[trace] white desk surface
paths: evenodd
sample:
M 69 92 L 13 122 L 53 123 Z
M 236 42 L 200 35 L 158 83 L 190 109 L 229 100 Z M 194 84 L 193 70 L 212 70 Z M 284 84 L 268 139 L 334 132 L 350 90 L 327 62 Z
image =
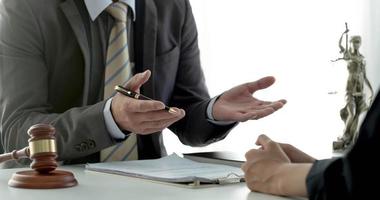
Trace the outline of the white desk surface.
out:
M 104 199 L 109 200 L 115 200 L 119 199 L 128 200 L 177 200 L 181 199 L 186 200 L 208 200 L 212 199 L 221 200 L 280 200 L 298 199 L 296 198 L 287 198 L 251 192 L 244 183 L 234 184 L 204 188 L 199 188 L 195 189 L 162 184 L 140 179 L 116 175 L 106 174 L 86 171 L 83 167 L 75 166 L 59 168 L 73 172 L 79 184 L 75 187 L 62 189 L 49 189 L 45 190 L 23 189 L 12 188 L 7 185 L 9 179 L 13 173 L 24 169 L 0 169 L 0 199 L 3 200 L 66 200 L 83 199 L 100 200 Z

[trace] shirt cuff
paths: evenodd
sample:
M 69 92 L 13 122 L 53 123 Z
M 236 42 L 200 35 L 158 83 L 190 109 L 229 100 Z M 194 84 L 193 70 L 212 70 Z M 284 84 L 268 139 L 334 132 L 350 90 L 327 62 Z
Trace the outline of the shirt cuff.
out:
M 112 98 L 111 98 L 106 101 L 106 103 L 103 112 L 104 117 L 107 130 L 111 136 L 112 137 L 115 139 L 125 139 L 126 135 L 120 130 L 115 121 L 113 117 L 111 112 L 111 108 Z
M 219 121 L 215 120 L 212 114 L 213 108 L 214 105 L 216 101 L 219 97 L 219 96 L 212 98 L 207 107 L 207 115 L 208 121 L 216 125 L 226 126 L 229 125 L 236 123 L 237 122 L 231 121 Z

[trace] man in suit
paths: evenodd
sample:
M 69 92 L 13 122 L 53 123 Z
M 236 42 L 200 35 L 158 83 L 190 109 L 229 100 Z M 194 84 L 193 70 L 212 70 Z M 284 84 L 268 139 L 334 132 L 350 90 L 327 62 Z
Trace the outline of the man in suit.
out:
M 121 0 L 115 3 L 109 0 L 4 0 L 0 4 L 0 102 L 0 120 L 1 144 L 6 152 L 27 146 L 28 137 L 26 133 L 30 126 L 37 123 L 50 123 L 57 129 L 57 142 L 59 159 L 66 163 L 89 162 L 99 162 L 99 151 L 128 139 L 135 135 L 139 159 L 157 158 L 166 154 L 163 144 L 161 131 L 167 127 L 173 131 L 184 144 L 195 146 L 206 145 L 224 138 L 236 122 L 262 118 L 284 106 L 285 100 L 269 102 L 259 100 L 251 96 L 255 91 L 269 87 L 274 81 L 274 77 L 267 77 L 260 80 L 235 87 L 210 100 L 200 65 L 196 26 L 188 0 Z M 116 83 L 157 100 L 158 101 L 143 101 L 110 92 L 106 89 L 108 65 L 121 54 L 127 62 L 124 69 L 132 76 Z M 125 34 L 125 47 L 118 49 L 110 45 L 120 45 L 114 41 Z M 170 105 L 176 112 L 170 113 L 163 110 L 165 104 Z

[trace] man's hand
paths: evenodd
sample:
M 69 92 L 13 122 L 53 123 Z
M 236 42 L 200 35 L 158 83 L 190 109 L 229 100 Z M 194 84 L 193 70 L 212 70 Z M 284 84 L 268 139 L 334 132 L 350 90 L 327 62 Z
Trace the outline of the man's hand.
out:
M 306 183 L 306 177 L 311 167 L 311 163 L 304 164 L 307 161 L 315 160 L 314 159 L 301 151 L 289 145 L 277 143 L 273 141 L 265 135 L 260 135 L 257 140 L 256 144 L 262 147 L 259 149 L 252 149 L 246 153 L 246 157 L 247 161 L 242 165 L 242 169 L 245 173 L 245 178 L 247 186 L 253 191 L 273 194 L 277 195 L 298 196 L 307 196 L 305 181 Z M 294 163 L 296 162 L 303 162 L 301 163 Z
M 185 110 L 177 108 L 172 108 L 177 112 L 173 113 L 169 113 L 168 111 L 164 110 L 165 106 L 162 102 L 153 100 L 139 100 L 128 97 L 121 94 L 117 93 L 113 98 L 111 106 L 111 110 L 116 123 L 122 130 L 126 130 L 134 133 L 141 134 L 148 134 L 156 132 L 161 131 L 185 116 Z M 148 70 L 143 73 L 137 74 L 131 78 L 125 86 L 127 88 L 136 92 L 139 92 L 140 87 L 149 80 L 151 74 L 152 73 Z
M 259 90 L 264 89 L 272 85 L 275 81 L 274 77 L 265 77 L 261 79 L 254 82 L 246 83 L 233 88 L 227 91 L 221 95 L 215 103 L 213 109 L 213 116 L 215 120 L 222 121 L 236 121 L 243 122 L 252 119 L 258 119 L 262 118 L 271 114 L 277 110 L 283 107 L 287 100 L 272 101 L 274 102 L 259 100 L 252 96 L 255 91 Z

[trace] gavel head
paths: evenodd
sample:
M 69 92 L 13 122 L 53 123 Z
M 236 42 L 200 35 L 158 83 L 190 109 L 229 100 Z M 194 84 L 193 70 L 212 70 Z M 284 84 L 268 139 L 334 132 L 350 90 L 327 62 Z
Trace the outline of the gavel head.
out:
M 28 140 L 29 144 L 30 158 L 33 160 L 30 167 L 40 173 L 49 173 L 57 168 L 57 164 L 56 160 L 57 154 L 55 138 L 55 129 L 53 126 L 46 124 L 36 124 L 29 128 L 28 133 L 31 138 Z

